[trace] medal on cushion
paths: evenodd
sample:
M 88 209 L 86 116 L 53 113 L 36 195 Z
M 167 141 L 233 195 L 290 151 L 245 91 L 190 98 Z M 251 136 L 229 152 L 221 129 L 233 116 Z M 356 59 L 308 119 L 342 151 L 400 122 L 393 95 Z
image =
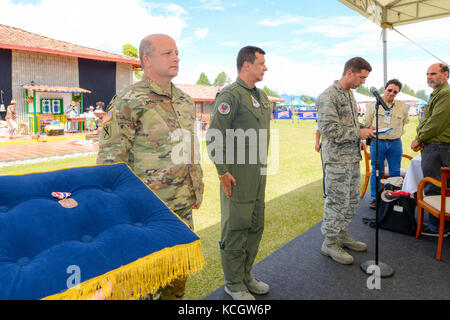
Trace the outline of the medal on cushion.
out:
M 55 198 L 60 199 L 58 202 L 62 207 L 67 208 L 74 208 L 78 206 L 78 203 L 73 199 L 68 197 L 72 196 L 71 195 L 71 193 L 65 192 L 52 192 L 52 196 Z

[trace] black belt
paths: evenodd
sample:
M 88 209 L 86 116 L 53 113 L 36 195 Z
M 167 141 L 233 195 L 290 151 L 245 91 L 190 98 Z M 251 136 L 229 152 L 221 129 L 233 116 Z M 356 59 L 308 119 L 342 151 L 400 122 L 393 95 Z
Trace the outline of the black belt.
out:
M 444 145 L 450 145 L 450 143 L 444 142 L 432 142 L 430 143 L 423 143 L 424 146 L 431 145 L 431 144 Z
M 377 139 L 380 141 L 385 141 L 390 142 L 395 141 L 401 138 L 397 138 L 395 139 Z

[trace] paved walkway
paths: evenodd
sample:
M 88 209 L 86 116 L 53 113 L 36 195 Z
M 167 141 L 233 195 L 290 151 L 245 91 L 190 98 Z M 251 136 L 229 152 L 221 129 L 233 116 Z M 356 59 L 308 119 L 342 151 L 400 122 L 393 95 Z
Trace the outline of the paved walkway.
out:
M 86 134 L 66 134 L 63 136 L 41 136 L 37 139 L 33 139 L 32 135 L 21 135 L 17 136 L 13 139 L 9 139 L 6 129 L 2 123 L 0 130 L 0 166 L 5 165 L 11 165 L 17 161 L 38 159 L 43 158 L 63 156 L 81 153 L 90 153 L 98 151 L 98 143 L 86 138 Z
M 26 140 L 14 143 L 4 143 L 0 142 L 0 161 L 10 161 L 27 159 L 31 159 L 39 157 L 44 157 L 82 152 L 97 151 L 98 149 L 98 144 L 93 143 L 89 140 L 86 140 L 84 136 L 74 137 L 63 139 L 48 139 L 50 138 L 35 140 Z

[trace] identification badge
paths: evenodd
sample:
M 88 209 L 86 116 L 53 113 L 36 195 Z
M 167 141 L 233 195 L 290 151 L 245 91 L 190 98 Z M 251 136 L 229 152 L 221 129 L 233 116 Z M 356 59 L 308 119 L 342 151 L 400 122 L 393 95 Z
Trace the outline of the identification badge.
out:
M 252 103 L 253 103 L 253 107 L 258 108 L 260 107 L 260 105 L 258 101 L 251 95 Z
M 384 115 L 384 123 L 389 124 L 391 123 L 392 115 L 388 112 L 387 111 Z

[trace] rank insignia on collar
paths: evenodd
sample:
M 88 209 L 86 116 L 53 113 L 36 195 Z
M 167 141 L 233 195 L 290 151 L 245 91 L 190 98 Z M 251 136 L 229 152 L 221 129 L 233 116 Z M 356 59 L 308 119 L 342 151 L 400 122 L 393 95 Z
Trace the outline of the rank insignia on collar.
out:
M 217 109 L 220 114 L 225 115 L 229 114 L 231 110 L 231 109 L 230 105 L 227 103 L 223 102 L 218 105 L 218 109 Z
M 257 108 L 261 107 L 260 106 L 259 102 L 252 96 L 254 95 L 251 95 L 252 102 L 254 107 Z

